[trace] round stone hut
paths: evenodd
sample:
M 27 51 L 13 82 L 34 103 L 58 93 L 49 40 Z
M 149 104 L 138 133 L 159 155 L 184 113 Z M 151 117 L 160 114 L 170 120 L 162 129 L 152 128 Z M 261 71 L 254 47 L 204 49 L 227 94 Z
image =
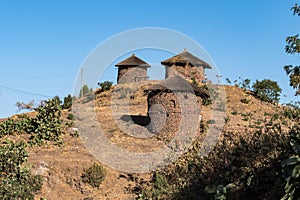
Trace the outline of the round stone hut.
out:
M 120 84 L 125 83 L 140 82 L 146 80 L 148 80 L 147 72 L 147 68 L 151 67 L 150 66 L 149 64 L 144 61 L 133 54 L 131 56 L 115 65 L 117 68 L 118 66 L 118 72 L 117 83 Z
M 145 91 L 148 93 L 147 101 L 148 103 L 148 115 L 151 121 L 149 125 L 149 129 L 154 133 L 165 134 L 170 135 L 174 134 L 178 131 L 187 133 L 191 131 L 190 129 L 199 129 L 200 122 L 199 121 L 200 117 L 200 113 L 202 102 L 202 98 L 209 98 L 207 91 L 195 85 L 188 82 L 188 81 L 177 75 L 171 75 L 171 76 L 157 84 L 153 85 Z
M 190 53 L 185 49 L 183 52 L 168 59 L 161 62 L 161 64 L 165 66 L 165 78 L 167 78 L 174 74 L 179 75 L 197 84 L 206 81 L 205 74 L 205 69 L 212 69 L 212 67 L 207 63 L 199 58 L 195 56 Z

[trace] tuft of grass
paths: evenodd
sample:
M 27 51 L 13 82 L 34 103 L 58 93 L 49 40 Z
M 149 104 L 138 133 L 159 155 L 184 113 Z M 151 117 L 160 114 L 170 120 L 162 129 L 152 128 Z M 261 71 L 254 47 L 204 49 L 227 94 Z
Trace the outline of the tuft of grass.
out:
M 88 168 L 87 168 L 82 176 L 83 182 L 90 184 L 91 186 L 95 188 L 99 188 L 99 187 L 105 178 L 106 174 L 106 169 L 105 171 L 104 167 L 99 164 L 95 163 L 94 163 Z
M 243 103 L 247 104 L 252 100 L 250 100 L 246 98 L 239 100 Z

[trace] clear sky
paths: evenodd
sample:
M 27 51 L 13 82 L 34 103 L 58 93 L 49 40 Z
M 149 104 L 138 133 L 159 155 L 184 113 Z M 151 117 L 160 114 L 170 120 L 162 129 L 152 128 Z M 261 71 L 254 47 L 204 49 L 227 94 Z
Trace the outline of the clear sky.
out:
M 282 102 L 298 99 L 293 96 L 294 92 L 288 85 L 288 79 L 283 70 L 283 66 L 287 64 L 299 64 L 299 57 L 285 54 L 284 49 L 286 36 L 300 33 L 300 17 L 293 16 L 290 8 L 298 1 L 284 0 L 254 0 L 250 1 L 218 0 L 206 1 L 202 0 L 188 1 L 164 1 L 154 0 L 150 1 L 136 0 L 120 1 L 76 0 L 46 0 L 42 1 L 36 0 L 19 1 L 13 0 L 7 1 L 1 0 L 0 6 L 0 117 L 6 117 L 16 112 L 15 101 L 28 101 L 33 98 L 37 100 L 47 98 L 36 94 L 50 96 L 58 95 L 62 97 L 73 92 L 73 84 L 81 64 L 92 49 L 111 36 L 130 29 L 145 27 L 159 27 L 173 29 L 189 36 L 195 40 L 205 48 L 219 69 L 222 76 L 233 80 L 239 77 L 248 78 L 252 80 L 268 78 L 277 81 L 283 90 Z M 108 79 L 115 76 L 108 76 Z M 288 96 L 283 98 L 283 94 Z

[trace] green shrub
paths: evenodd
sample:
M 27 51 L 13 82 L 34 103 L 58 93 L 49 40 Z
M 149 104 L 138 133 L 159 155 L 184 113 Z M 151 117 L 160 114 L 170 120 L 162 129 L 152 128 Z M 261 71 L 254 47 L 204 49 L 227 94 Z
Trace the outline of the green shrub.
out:
M 75 116 L 71 113 L 69 113 L 67 117 L 67 119 L 72 120 L 76 119 L 75 118 Z
M 62 109 L 70 109 L 72 106 L 73 99 L 71 95 L 70 94 L 66 97 L 64 97 L 64 101 L 62 105 Z
M 283 189 L 284 179 L 280 176 L 281 168 L 279 160 L 284 154 L 285 149 L 287 149 L 289 141 L 285 133 L 280 132 L 280 129 L 273 127 L 260 129 L 254 132 L 244 133 L 226 132 L 223 139 L 220 139 L 212 151 L 204 157 L 198 155 L 202 150 L 202 141 L 195 141 L 189 149 L 190 150 L 177 161 L 164 168 L 157 171 L 165 180 L 166 186 L 162 187 L 157 187 L 152 180 L 149 187 L 145 186 L 141 195 L 144 199 L 223 199 L 249 199 L 250 194 L 252 199 L 277 199 L 285 194 Z M 156 194 L 160 196 L 152 196 L 146 194 Z M 163 192 L 167 187 L 167 193 Z
M 258 98 L 259 98 L 263 101 L 270 102 L 278 102 L 279 100 L 280 94 L 282 90 L 278 85 L 277 82 L 269 80 L 270 79 L 265 79 L 261 81 L 256 80 L 252 87 L 254 92 Z
M 80 92 L 79 97 L 82 97 L 92 92 L 92 88 L 89 89 L 88 85 L 83 85 L 81 89 L 80 88 Z
M 4 122 L 0 124 L 0 138 L 7 135 L 11 135 L 17 133 L 19 134 L 23 132 L 27 133 L 31 135 L 30 140 L 30 144 L 38 144 L 38 145 L 42 144 L 46 141 L 52 141 L 61 142 L 61 137 L 63 133 L 61 117 L 61 108 L 60 101 L 57 97 L 43 102 L 40 107 L 36 109 L 38 112 L 35 118 L 25 118 L 21 120 L 15 120 L 9 119 Z
M 167 181 L 167 179 L 164 174 L 156 172 L 154 174 L 153 172 L 152 180 L 153 184 L 151 188 L 147 191 L 145 190 L 143 195 L 144 197 L 144 199 L 167 199 L 170 195 L 170 189 L 169 191 L 170 186 Z
M 34 199 L 34 195 L 33 193 L 41 189 L 43 180 L 41 176 L 37 175 L 33 175 L 30 170 L 25 164 L 27 160 L 28 155 L 25 149 L 27 145 L 23 142 L 17 143 L 16 144 L 10 141 L 8 141 L 1 144 L 0 149 L 0 198 L 9 200 L 10 199 Z
M 208 120 L 207 123 L 208 124 L 215 124 L 215 120 L 211 119 L 212 120 Z
M 63 133 L 61 116 L 61 109 L 60 102 L 56 99 L 50 99 L 46 101 L 45 101 L 43 105 L 42 105 L 37 109 L 38 111 L 37 117 L 32 119 L 33 129 L 31 132 L 31 143 L 34 144 L 42 144 L 46 141 L 53 141 L 60 142 Z
M 289 132 L 291 139 L 290 146 L 291 144 L 291 151 L 289 154 L 289 156 L 281 161 L 281 165 L 283 169 L 283 177 L 284 177 L 286 181 L 285 190 L 285 194 L 282 200 L 293 199 L 297 199 L 300 195 L 300 126 L 295 125 Z
M 106 174 L 106 170 L 100 165 L 96 163 L 92 163 L 94 164 L 87 168 L 82 176 L 83 181 L 89 184 L 93 187 L 99 188 L 100 184 L 102 183 L 105 178 Z
M 101 89 L 104 91 L 110 90 L 113 84 L 114 83 L 109 81 L 105 81 L 97 84 L 101 87 Z
M 233 115 L 237 115 L 239 113 L 236 111 L 232 111 L 231 114 Z
M 203 98 L 202 101 L 202 105 L 206 106 L 211 104 L 212 103 L 210 98 Z
M 251 100 L 245 98 L 243 99 L 239 100 L 243 103 L 248 104 Z

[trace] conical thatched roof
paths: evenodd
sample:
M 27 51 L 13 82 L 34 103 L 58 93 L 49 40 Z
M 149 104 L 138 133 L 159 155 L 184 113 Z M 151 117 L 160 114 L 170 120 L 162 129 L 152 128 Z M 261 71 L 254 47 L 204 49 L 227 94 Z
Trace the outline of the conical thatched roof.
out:
M 189 92 L 194 93 L 198 96 L 200 96 L 204 98 L 208 98 L 209 97 L 209 93 L 205 90 L 201 88 L 196 85 L 189 82 L 183 78 L 177 75 L 173 75 L 168 78 L 164 80 L 157 84 L 152 85 L 150 88 L 149 88 L 145 90 L 149 92 L 156 91 L 165 91 L 184 92 Z
M 168 59 L 161 62 L 161 64 L 165 65 L 170 66 L 174 64 L 186 64 L 188 62 L 192 65 L 198 67 L 198 66 L 202 66 L 204 68 L 212 69 L 212 68 L 209 64 L 195 56 L 190 53 L 186 50 L 183 51 L 183 52 Z
M 133 67 L 135 66 L 150 67 L 150 65 L 144 61 L 139 58 L 134 55 L 136 54 L 132 54 L 131 56 L 115 65 L 116 67 L 125 66 Z

